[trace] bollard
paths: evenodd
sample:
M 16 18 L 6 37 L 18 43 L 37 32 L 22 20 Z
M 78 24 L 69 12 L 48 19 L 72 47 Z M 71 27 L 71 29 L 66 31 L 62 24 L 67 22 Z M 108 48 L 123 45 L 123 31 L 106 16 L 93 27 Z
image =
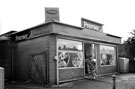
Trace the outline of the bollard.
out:
M 112 89 L 116 89 L 116 75 L 112 75 L 113 85 Z

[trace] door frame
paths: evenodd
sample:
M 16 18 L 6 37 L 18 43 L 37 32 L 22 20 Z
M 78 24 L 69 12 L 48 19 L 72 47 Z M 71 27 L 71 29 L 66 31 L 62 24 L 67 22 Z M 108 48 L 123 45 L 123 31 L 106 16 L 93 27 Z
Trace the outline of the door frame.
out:
M 93 42 L 83 42 L 84 55 L 84 67 L 86 65 L 85 62 L 85 44 L 90 44 L 94 45 L 94 49 L 95 50 L 93 50 L 95 55 L 96 61 L 96 71 L 98 75 L 98 65 L 97 61 L 98 63 L 97 59 L 98 61 L 97 57 L 98 53 L 97 55 L 97 47 L 95 47 L 97 45 Z M 86 70 L 84 74 L 86 75 L 84 76 L 88 76 L 86 74 Z M 85 71 L 85 68 L 84 69 Z

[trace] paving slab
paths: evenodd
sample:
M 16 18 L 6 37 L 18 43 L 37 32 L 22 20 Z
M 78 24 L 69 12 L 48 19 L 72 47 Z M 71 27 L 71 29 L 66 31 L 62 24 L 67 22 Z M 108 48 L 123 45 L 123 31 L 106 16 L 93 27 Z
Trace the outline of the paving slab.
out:
M 58 85 L 54 85 L 50 87 L 38 86 L 29 85 L 25 84 L 16 85 L 14 84 L 10 84 L 6 85 L 6 89 L 112 89 L 113 84 L 112 75 L 108 75 L 106 76 L 102 76 L 98 77 L 94 80 L 90 78 L 86 77 L 88 78 L 83 79 L 70 82 L 62 83 Z M 117 74 L 116 77 L 116 89 L 135 89 L 135 74 L 131 74 L 127 73 L 129 74 Z

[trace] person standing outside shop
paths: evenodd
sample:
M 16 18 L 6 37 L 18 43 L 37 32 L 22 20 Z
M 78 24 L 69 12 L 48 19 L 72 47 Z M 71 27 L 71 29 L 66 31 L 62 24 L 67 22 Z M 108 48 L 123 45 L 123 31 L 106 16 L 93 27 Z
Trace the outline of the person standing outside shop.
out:
M 96 59 L 93 59 L 91 55 L 89 55 L 86 59 L 86 69 L 88 70 L 86 70 L 88 74 L 88 75 L 92 74 L 94 80 L 96 77 Z

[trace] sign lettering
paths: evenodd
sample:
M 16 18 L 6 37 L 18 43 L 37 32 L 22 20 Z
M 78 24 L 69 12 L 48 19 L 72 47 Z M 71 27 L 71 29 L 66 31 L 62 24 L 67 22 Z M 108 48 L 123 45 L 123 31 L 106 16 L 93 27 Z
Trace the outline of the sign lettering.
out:
M 101 31 L 102 29 L 102 24 L 92 21 L 82 18 L 81 20 L 82 24 L 82 27 L 93 30 Z
M 31 36 L 34 37 L 35 37 L 47 34 L 49 33 L 49 30 L 47 30 L 41 29 L 43 30 L 37 29 L 39 30 L 34 30 L 31 32 Z
M 24 40 L 28 39 L 31 34 L 31 33 L 32 32 L 28 31 L 24 33 L 21 33 L 15 36 L 15 40 L 18 41 Z
M 57 12 L 57 10 L 48 10 L 47 13 L 52 14 L 56 14 Z
M 16 41 L 27 39 L 28 35 L 26 34 L 27 35 L 17 36 L 16 37 Z
M 85 21 L 83 23 L 85 28 L 91 29 L 98 30 L 101 28 L 93 24 L 90 24 Z

